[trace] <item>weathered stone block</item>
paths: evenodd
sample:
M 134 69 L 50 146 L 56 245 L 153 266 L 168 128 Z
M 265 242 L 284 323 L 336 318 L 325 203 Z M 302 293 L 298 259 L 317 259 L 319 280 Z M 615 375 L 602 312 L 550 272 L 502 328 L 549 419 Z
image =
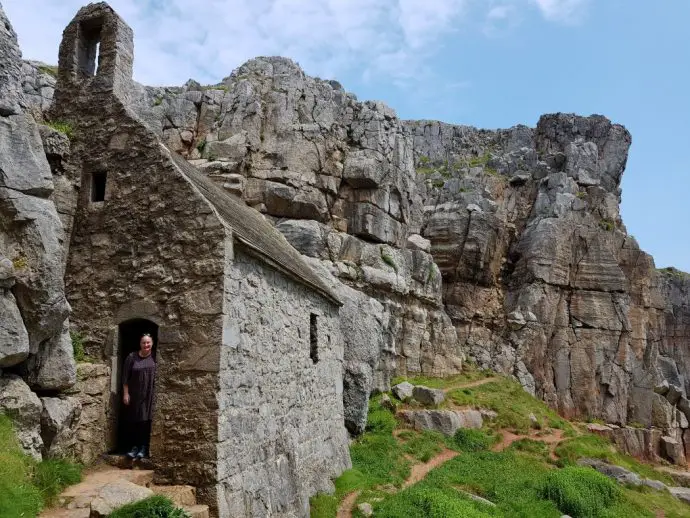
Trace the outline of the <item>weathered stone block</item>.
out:
M 396 385 L 392 387 L 392 391 L 396 398 L 403 402 L 413 397 L 413 391 L 415 387 L 410 383 L 405 381 Z
M 482 416 L 478 410 L 464 410 L 460 411 L 444 410 L 410 410 L 399 413 L 405 420 L 417 430 L 431 430 L 440 432 L 448 436 L 453 436 L 458 429 L 463 428 L 480 429 L 483 424 Z
M 439 389 L 433 389 L 423 386 L 415 386 L 413 390 L 413 398 L 420 403 L 424 405 L 437 406 L 445 400 L 445 393 Z
M 41 438 L 41 418 L 42 406 L 39 398 L 20 377 L 10 374 L 0 375 L 0 412 L 7 414 L 12 419 L 19 442 L 25 452 L 40 461 L 42 457 L 43 442 Z
M 0 368 L 6 368 L 18 364 L 26 359 L 29 353 L 29 342 L 28 335 L 14 297 L 10 290 L 0 288 L 0 313 L 3 317 L 0 320 Z

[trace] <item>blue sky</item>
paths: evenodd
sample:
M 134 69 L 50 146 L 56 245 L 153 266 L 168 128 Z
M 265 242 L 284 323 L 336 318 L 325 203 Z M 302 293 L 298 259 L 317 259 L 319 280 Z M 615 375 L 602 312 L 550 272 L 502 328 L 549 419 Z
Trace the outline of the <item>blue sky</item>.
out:
M 690 148 L 690 1 L 596 0 L 207 0 L 202 8 L 190 0 L 111 0 L 111 4 L 135 30 L 135 79 L 147 84 L 181 84 L 191 77 L 205 83 L 215 83 L 249 58 L 259 55 L 284 55 L 297 60 L 310 75 L 336 79 L 361 99 L 383 100 L 405 119 L 434 119 L 492 129 L 521 124 L 534 126 L 541 114 L 557 111 L 604 115 L 628 128 L 634 138 L 623 182 L 622 216 L 629 232 L 637 238 L 642 248 L 654 255 L 658 267 L 672 265 L 690 272 L 690 224 L 688 220 L 690 189 L 690 161 L 684 153 Z M 0 0 L 17 32 L 25 57 L 55 63 L 61 31 L 85 0 Z

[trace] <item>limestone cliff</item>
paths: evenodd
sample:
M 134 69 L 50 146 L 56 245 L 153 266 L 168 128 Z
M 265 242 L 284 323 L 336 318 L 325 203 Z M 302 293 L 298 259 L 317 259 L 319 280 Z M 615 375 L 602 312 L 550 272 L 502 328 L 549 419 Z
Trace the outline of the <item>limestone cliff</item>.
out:
M 63 249 L 65 242 L 63 227 L 52 199 L 54 184 L 50 166 L 45 154 L 41 136 L 48 138 L 53 131 L 46 127 L 41 132 L 30 111 L 30 102 L 23 94 L 24 71 L 16 35 L 0 7 L 0 401 L 0 405 L 15 415 L 22 444 L 29 453 L 40 458 L 44 445 L 40 434 L 41 402 L 25 383 L 35 391 L 54 391 L 68 388 L 77 381 L 68 321 L 70 307 L 65 297 Z
M 634 422 L 659 428 L 668 436 L 680 440 L 690 411 L 686 397 L 690 384 L 686 377 L 690 341 L 689 276 L 676 271 L 657 272 L 651 259 L 627 233 L 619 214 L 620 184 L 632 138 L 624 128 L 600 116 L 545 115 L 533 129 L 525 126 L 490 131 L 429 121 L 402 121 L 383 103 L 359 102 L 336 82 L 311 78 L 287 58 L 258 58 L 243 65 L 216 86 L 202 86 L 192 81 L 180 88 L 135 87 L 130 106 L 170 146 L 268 217 L 347 302 L 341 313 L 347 342 L 345 383 L 348 427 L 355 433 L 363 429 L 369 392 L 387 388 L 392 375 L 420 373 L 442 375 L 459 371 L 465 354 L 479 365 L 516 376 L 525 388 L 568 416 L 596 417 L 618 425 Z M 45 91 L 36 97 L 36 66 L 25 86 L 37 106 L 45 102 Z

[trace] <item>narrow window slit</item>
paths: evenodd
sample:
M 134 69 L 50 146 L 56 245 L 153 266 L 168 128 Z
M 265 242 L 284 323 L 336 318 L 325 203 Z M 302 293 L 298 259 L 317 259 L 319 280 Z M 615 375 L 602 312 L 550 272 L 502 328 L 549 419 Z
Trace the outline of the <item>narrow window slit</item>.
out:
M 318 342 L 317 315 L 312 313 L 310 316 L 310 358 L 315 365 L 319 360 L 318 355 Z
M 105 192 L 106 188 L 107 172 L 98 172 L 96 173 L 92 173 L 91 182 L 91 202 L 100 202 L 105 200 Z

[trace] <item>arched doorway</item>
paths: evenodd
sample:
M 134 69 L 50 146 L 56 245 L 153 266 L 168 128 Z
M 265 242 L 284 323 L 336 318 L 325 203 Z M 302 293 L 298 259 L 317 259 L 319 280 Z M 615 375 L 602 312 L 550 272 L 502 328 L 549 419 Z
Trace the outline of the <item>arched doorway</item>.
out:
M 124 361 L 129 354 L 139 350 L 139 345 L 140 339 L 143 334 L 149 334 L 153 340 L 152 354 L 155 361 L 156 357 L 158 340 L 158 325 L 148 319 L 136 318 L 121 322 L 118 327 L 118 359 L 117 382 L 117 417 L 115 425 L 117 432 L 115 447 L 112 453 L 126 453 L 127 447 L 127 436 L 126 421 L 124 417 L 124 412 L 125 408 L 122 402 L 122 374 Z

